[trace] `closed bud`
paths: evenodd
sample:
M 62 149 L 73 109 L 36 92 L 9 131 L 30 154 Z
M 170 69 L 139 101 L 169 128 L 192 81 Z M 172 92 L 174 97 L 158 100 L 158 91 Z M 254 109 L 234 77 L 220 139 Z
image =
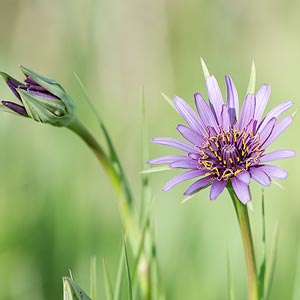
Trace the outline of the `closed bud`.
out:
M 34 119 L 36 121 L 51 124 L 55 126 L 68 126 L 74 118 L 74 104 L 72 99 L 65 91 L 61 85 L 54 80 L 40 75 L 22 66 L 21 69 L 25 76 L 24 82 L 22 83 L 12 77 L 4 72 L 0 72 L 0 74 L 4 79 L 9 87 L 20 103 L 16 103 L 9 101 L 1 101 L 1 110 L 3 110 Z

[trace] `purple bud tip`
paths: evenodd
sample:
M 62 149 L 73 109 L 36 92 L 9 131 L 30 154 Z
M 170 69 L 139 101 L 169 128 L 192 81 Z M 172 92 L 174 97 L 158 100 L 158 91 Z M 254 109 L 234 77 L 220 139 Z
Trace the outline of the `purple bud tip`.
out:
M 22 106 L 12 102 L 8 101 L 1 101 L 2 104 L 6 107 L 10 109 L 16 113 L 17 113 L 24 116 L 28 116 L 27 112 L 26 111 L 25 107 Z

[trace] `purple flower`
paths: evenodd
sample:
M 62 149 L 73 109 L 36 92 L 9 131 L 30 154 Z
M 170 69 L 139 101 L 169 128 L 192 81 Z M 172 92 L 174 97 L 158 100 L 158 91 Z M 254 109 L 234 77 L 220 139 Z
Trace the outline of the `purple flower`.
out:
M 184 194 L 191 195 L 211 185 L 210 194 L 210 199 L 215 200 L 230 182 L 240 201 L 245 204 L 251 200 L 249 186 L 251 178 L 264 186 L 269 186 L 272 178 L 277 179 L 283 179 L 287 178 L 287 172 L 279 167 L 266 164 L 270 162 L 294 156 L 294 151 L 286 150 L 278 150 L 266 153 L 266 148 L 292 123 L 292 116 L 287 116 L 278 121 L 281 115 L 294 104 L 290 101 L 280 104 L 263 117 L 265 108 L 269 98 L 271 90 L 269 85 L 263 84 L 256 94 L 247 94 L 240 112 L 237 90 L 230 76 L 225 77 L 227 92 L 227 100 L 225 104 L 219 86 L 214 76 L 206 76 L 206 82 L 209 104 L 205 101 L 200 93 L 196 93 L 194 96 L 197 113 L 182 99 L 176 96 L 173 101 L 177 110 L 188 126 L 178 124 L 177 129 L 186 141 L 185 142 L 172 138 L 153 138 L 153 142 L 181 150 L 184 155 L 173 155 L 156 158 L 149 161 L 149 165 L 162 164 L 168 164 L 170 168 L 187 169 L 173 178 L 164 186 L 163 190 L 167 191 L 176 185 L 184 181 L 198 178 L 195 182 L 190 185 Z

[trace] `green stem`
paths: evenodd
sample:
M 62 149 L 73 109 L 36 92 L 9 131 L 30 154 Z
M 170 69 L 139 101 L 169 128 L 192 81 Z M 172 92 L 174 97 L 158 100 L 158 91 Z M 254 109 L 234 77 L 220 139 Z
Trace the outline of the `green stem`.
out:
M 120 166 L 115 166 L 109 158 L 101 146 L 86 128 L 78 119 L 74 119 L 68 128 L 82 138 L 96 156 L 99 161 L 102 165 L 107 173 L 119 199 L 119 205 L 122 222 L 134 255 L 136 256 L 139 250 L 139 246 L 142 236 L 136 212 L 133 205 L 133 200 L 127 184 L 126 179 L 121 173 Z M 145 265 L 149 265 L 146 256 L 142 254 L 140 264 L 144 266 L 139 268 L 139 277 L 142 291 L 146 296 L 149 292 L 148 275 L 148 269 L 145 270 Z M 149 299 L 147 295 L 145 299 Z
M 241 203 L 235 193 L 231 184 L 228 185 L 228 190 L 233 202 L 238 220 L 242 237 L 244 249 L 245 259 L 247 272 L 248 286 L 248 300 L 259 300 L 258 283 L 256 265 L 255 255 L 251 230 L 247 206 Z

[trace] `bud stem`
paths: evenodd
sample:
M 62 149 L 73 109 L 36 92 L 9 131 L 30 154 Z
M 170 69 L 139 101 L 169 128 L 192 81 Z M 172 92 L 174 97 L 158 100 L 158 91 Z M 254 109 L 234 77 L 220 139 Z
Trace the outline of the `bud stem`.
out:
M 243 242 L 247 272 L 248 284 L 248 300 L 259 300 L 258 283 L 256 265 L 255 255 L 252 237 L 247 205 L 245 205 L 239 201 L 238 197 L 237 197 L 231 184 L 228 184 L 227 188 L 232 199 L 235 209 L 240 228 L 241 233 Z
M 76 118 L 68 125 L 68 128 L 82 138 L 93 152 L 106 171 L 119 199 L 119 205 L 122 222 L 134 255 L 134 256 L 138 256 L 139 246 L 141 241 L 142 235 L 139 225 L 139 223 L 136 212 L 133 205 L 133 200 L 128 187 L 127 181 L 117 168 L 109 158 L 101 146 L 83 124 Z M 143 268 L 139 268 L 139 278 L 142 291 L 145 296 L 145 299 L 149 299 L 148 295 L 150 292 L 148 280 L 149 280 L 148 271 Z M 145 254 L 141 255 L 140 264 L 144 264 L 147 259 Z M 147 265 L 150 265 L 148 261 Z

